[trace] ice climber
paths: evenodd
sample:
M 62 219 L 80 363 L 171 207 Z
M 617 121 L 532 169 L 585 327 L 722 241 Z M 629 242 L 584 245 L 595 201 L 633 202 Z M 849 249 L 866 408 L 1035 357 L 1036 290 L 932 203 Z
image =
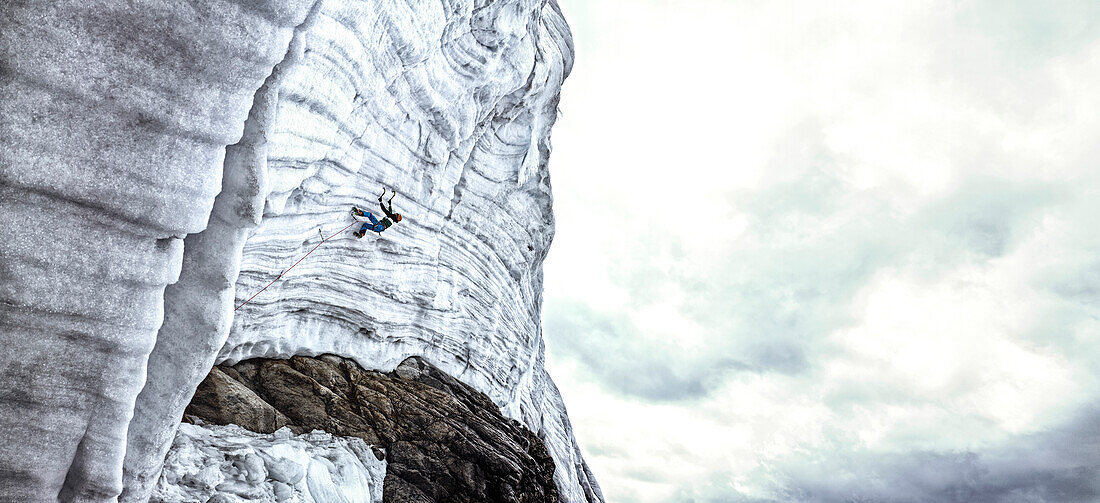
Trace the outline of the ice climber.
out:
M 402 221 L 402 214 L 393 212 L 392 201 L 396 194 L 395 191 L 386 202 L 382 202 L 386 191 L 384 187 L 382 195 L 378 199 L 380 207 L 386 216 L 379 221 L 371 212 L 365 212 L 355 207 L 352 208 L 353 219 L 364 223 L 359 230 L 352 233 L 358 238 L 362 238 L 368 230 L 380 233 L 396 223 Z

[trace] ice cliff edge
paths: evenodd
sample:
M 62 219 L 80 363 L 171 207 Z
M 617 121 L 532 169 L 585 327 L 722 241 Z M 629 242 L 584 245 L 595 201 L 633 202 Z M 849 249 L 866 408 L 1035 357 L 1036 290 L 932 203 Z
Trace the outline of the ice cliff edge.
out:
M 415 355 L 489 396 L 505 415 L 520 421 L 544 440 L 556 467 L 554 479 L 563 501 L 603 501 L 575 443 L 560 396 L 544 369 L 540 320 L 541 266 L 554 232 L 547 164 L 560 87 L 572 64 L 572 40 L 555 0 L 455 1 L 226 0 L 101 2 L 19 0 L 0 5 L 0 366 L 0 482 L 0 497 L 15 501 L 135 501 L 146 500 L 191 393 L 215 363 L 329 353 L 350 357 L 366 368 L 388 371 Z M 371 205 L 384 185 L 396 190 L 395 207 L 407 218 L 381 236 L 336 236 L 241 310 L 233 310 L 326 236 L 350 224 L 349 207 Z

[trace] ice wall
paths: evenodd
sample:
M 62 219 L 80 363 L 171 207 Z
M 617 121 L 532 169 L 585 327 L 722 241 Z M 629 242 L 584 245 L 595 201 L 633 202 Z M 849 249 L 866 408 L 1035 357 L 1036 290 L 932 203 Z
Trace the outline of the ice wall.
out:
M 211 362 L 263 356 L 334 353 L 354 358 L 367 368 L 390 370 L 407 356 L 419 355 L 490 396 L 504 411 L 543 437 L 557 464 L 555 479 L 566 501 L 603 501 L 574 441 L 559 394 L 544 369 L 540 322 L 542 262 L 554 233 L 547 165 L 560 85 L 572 65 L 572 38 L 554 0 L 222 0 L 95 2 L 20 0 L 0 3 L 0 228 L 0 473 L 0 495 L 20 501 L 111 501 L 126 487 L 126 502 L 146 497 L 187 399 Z M 381 236 L 335 238 L 235 315 L 231 306 L 251 295 L 329 233 L 350 224 L 349 206 L 372 204 L 383 185 L 398 190 L 395 206 L 407 218 Z
M 19 0 L 0 2 L 0 340 L 0 494 L 4 501 L 113 501 L 120 492 L 127 427 L 162 317 L 162 291 L 180 275 L 183 236 L 205 228 L 219 185 L 225 146 L 238 141 L 255 92 L 285 54 L 295 28 L 312 8 L 312 0 L 231 1 L 227 0 L 158 1 Z
M 557 463 L 557 482 L 566 501 L 600 501 L 599 491 L 581 459 L 556 388 L 544 370 L 540 317 L 543 261 L 554 232 L 548 169 L 550 129 L 555 120 L 561 85 L 573 62 L 572 36 L 554 0 L 408 2 L 373 0 L 355 3 L 325 2 L 305 38 L 303 59 L 281 79 L 277 118 L 269 132 L 268 177 L 271 187 L 264 218 L 245 245 L 237 291 L 238 303 L 250 297 L 326 235 L 348 225 L 351 204 L 376 210 L 382 186 L 396 189 L 395 207 L 406 219 L 386 232 L 356 240 L 349 233 L 326 244 L 238 312 L 220 361 L 333 353 L 352 357 L 365 367 L 389 371 L 408 356 L 419 355 L 491 397 L 508 414 L 544 437 Z

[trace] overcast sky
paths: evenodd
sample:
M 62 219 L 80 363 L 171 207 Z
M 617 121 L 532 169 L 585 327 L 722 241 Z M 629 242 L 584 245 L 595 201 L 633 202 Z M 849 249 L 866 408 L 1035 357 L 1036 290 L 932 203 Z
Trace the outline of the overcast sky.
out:
M 550 373 L 560 386 L 583 451 L 610 503 L 785 501 L 1100 501 L 1100 1 L 855 1 L 559 0 L 576 39 L 576 67 L 564 86 L 550 163 L 558 231 L 546 265 L 544 319 Z

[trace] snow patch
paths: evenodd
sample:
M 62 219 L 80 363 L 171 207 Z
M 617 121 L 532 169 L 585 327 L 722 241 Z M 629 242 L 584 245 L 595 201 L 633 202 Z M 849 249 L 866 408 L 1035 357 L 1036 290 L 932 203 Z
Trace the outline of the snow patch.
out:
M 234 425 L 222 426 L 186 423 L 181 425 L 165 461 L 165 467 L 156 485 L 150 502 L 199 501 L 230 502 L 247 500 L 286 503 L 324 503 L 381 502 L 386 461 L 377 459 L 370 447 L 359 438 L 334 436 L 318 430 L 302 435 L 293 435 L 287 427 L 270 434 L 255 433 Z

